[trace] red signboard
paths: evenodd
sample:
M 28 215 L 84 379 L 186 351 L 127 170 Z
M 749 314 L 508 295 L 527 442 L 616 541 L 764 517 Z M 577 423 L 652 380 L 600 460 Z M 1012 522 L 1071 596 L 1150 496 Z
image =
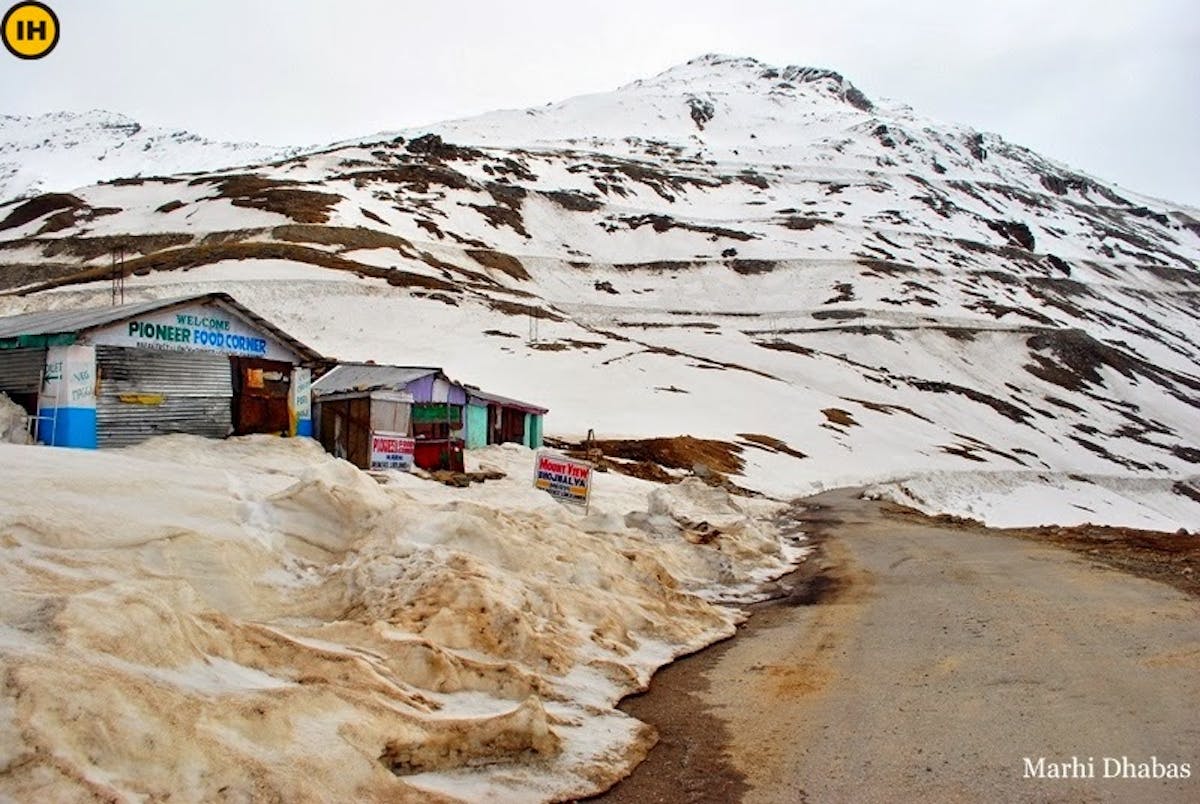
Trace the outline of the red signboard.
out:
M 413 466 L 416 441 L 402 434 L 376 431 L 372 432 L 371 469 L 396 469 L 408 472 Z

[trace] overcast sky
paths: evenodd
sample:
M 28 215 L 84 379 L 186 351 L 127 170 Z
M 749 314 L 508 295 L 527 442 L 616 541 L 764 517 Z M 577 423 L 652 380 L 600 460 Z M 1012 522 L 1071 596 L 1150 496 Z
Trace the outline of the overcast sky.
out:
M 799 64 L 836 68 L 870 96 L 902 100 L 926 115 L 992 132 L 1128 188 L 1200 207 L 1200 3 L 1195 0 L 903 0 L 791 0 L 581 1 L 367 0 L 46 0 L 60 18 L 63 36 L 55 52 L 41 61 L 22 62 L 0 51 L 0 113 L 19 114 L 99 108 L 122 112 L 148 124 L 185 128 L 210 137 L 280 144 L 313 144 L 505 108 L 523 107 L 610 89 L 709 52 L 752 56 L 774 65 Z

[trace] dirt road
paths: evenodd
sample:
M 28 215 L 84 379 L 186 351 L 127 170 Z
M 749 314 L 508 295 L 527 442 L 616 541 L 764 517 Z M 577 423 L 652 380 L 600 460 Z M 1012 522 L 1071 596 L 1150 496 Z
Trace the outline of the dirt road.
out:
M 951 528 L 886 516 L 878 504 L 858 500 L 853 491 L 839 490 L 812 498 L 805 528 L 818 535 L 823 551 L 791 599 L 760 607 L 737 638 L 664 669 L 647 695 L 627 701 L 626 710 L 659 728 L 663 740 L 636 774 L 604 798 L 610 801 L 880 802 L 907 801 L 1200 801 L 1200 601 L 1170 587 L 1105 568 L 1069 551 L 971 528 Z M 1186 762 L 1191 778 L 1140 779 L 1122 776 L 1183 770 Z M 1027 778 L 1027 761 L 1048 776 L 1052 764 L 1072 778 Z

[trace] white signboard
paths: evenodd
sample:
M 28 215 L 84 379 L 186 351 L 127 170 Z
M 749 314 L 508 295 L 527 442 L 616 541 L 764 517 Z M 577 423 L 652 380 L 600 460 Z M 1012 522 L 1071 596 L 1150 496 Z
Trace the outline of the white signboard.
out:
M 201 305 L 191 305 L 166 311 L 155 311 L 133 318 L 99 331 L 89 339 L 91 344 L 176 351 L 201 351 L 285 361 L 292 361 L 295 354 L 272 336 L 259 330 L 241 318 L 217 307 Z
M 77 345 L 50 347 L 47 351 L 46 367 L 39 402 L 39 408 L 95 408 L 95 355 L 93 346 Z
M 311 371 L 306 368 L 295 368 L 292 373 L 292 404 L 297 420 L 311 419 Z
M 590 463 L 569 458 L 553 452 L 540 451 L 536 454 L 534 486 L 567 503 L 588 506 L 592 477 L 592 467 Z
M 371 437 L 371 469 L 396 469 L 404 471 L 410 471 L 414 463 L 415 447 L 416 443 L 414 439 L 401 434 L 378 431 L 373 431 Z

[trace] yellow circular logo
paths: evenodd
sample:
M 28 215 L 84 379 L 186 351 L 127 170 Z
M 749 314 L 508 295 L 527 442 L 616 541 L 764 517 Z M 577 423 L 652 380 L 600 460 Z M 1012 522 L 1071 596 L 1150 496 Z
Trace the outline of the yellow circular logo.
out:
M 15 56 L 22 59 L 37 59 L 48 55 L 58 43 L 60 31 L 59 21 L 55 13 L 45 4 L 38 2 L 21 2 L 10 8 L 4 16 L 1 28 L 4 46 Z

